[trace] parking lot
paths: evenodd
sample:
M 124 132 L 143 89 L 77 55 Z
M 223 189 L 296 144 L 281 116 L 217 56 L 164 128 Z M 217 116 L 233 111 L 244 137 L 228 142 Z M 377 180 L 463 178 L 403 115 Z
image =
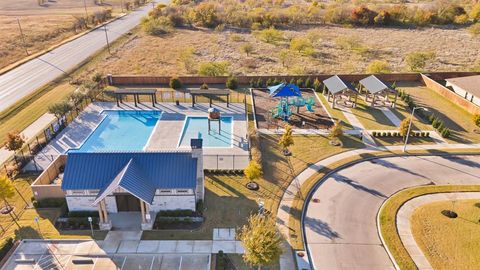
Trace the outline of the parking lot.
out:
M 2 270 L 15 270 L 57 269 L 102 270 L 164 270 L 168 269 L 189 270 L 209 270 L 211 257 L 210 253 L 191 253 L 187 254 L 175 253 L 133 253 L 129 254 L 113 253 L 115 254 L 108 253 L 102 249 L 102 241 L 93 241 L 89 240 L 83 241 L 40 241 L 30 240 L 21 243 Z

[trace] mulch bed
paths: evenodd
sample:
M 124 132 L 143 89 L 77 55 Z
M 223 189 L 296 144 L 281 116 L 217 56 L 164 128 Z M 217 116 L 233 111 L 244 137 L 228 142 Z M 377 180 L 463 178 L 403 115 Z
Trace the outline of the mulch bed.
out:
M 283 128 L 286 123 L 280 119 L 268 119 L 271 109 L 275 107 L 280 102 L 280 98 L 270 98 L 267 89 L 251 89 L 254 97 L 255 115 L 258 128 L 263 129 L 270 129 Z M 323 107 L 315 97 L 316 103 L 313 113 L 307 111 L 305 107 L 300 108 L 299 114 L 295 113 L 297 108 L 293 109 L 293 114 L 287 123 L 295 128 L 304 129 L 328 129 L 334 124 Z M 310 96 L 314 96 L 314 90 L 302 89 L 302 96 L 307 100 Z M 305 121 L 305 125 L 301 124 Z

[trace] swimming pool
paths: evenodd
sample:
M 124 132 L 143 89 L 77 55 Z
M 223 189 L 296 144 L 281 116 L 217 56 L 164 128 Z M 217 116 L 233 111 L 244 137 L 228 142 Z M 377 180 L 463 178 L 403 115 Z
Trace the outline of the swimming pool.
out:
M 209 134 L 208 129 L 208 117 L 192 117 L 190 116 L 186 118 L 183 129 L 181 139 L 180 137 L 179 147 L 190 147 L 190 140 L 193 138 L 203 138 L 203 147 L 232 147 L 232 129 L 233 123 L 232 117 L 221 117 L 221 131 L 219 134 L 219 125 L 218 121 L 211 121 L 211 130 Z
M 152 132 L 160 117 L 161 112 L 157 111 L 104 111 L 105 117 L 103 120 L 93 132 L 85 141 L 80 148 L 71 150 L 71 151 L 82 152 L 94 152 L 117 151 L 139 151 L 143 150 L 149 139 Z

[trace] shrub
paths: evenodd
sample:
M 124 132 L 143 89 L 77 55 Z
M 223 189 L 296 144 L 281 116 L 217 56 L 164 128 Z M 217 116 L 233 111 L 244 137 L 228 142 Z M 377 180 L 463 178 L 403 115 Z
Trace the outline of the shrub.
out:
M 480 114 L 475 114 L 477 115 L 474 115 L 473 119 L 474 123 L 477 127 L 480 127 Z
M 480 34 L 480 23 L 476 23 L 472 25 L 468 28 L 468 30 L 471 34 L 471 35 L 475 36 L 479 36 Z
M 192 217 L 197 216 L 197 213 L 194 211 L 186 209 L 188 210 L 185 210 L 180 209 L 178 210 L 167 210 L 159 211 L 157 215 L 157 217 Z
M 386 132 L 382 132 L 382 137 L 386 137 L 387 135 L 387 133 Z
M 480 20 L 480 2 L 477 2 L 472 8 L 469 14 L 469 17 L 476 22 Z
M 441 133 L 441 136 L 444 138 L 449 138 L 451 134 L 450 129 L 446 128 L 445 127 Z
M 159 18 L 147 17 L 149 18 L 144 18 L 141 22 L 141 27 L 143 31 L 150 35 L 158 36 L 163 35 L 169 33 L 173 30 L 173 25 L 171 21 L 167 18 L 165 17 L 157 17 Z
M 62 102 L 55 103 L 49 106 L 48 108 L 49 112 L 53 114 L 59 119 L 64 115 L 69 112 L 72 108 L 71 104 L 67 101 L 60 101 Z
M 312 88 L 312 82 L 310 77 L 309 77 L 305 80 L 304 87 L 308 88 Z
M 169 86 L 173 89 L 180 89 L 182 86 L 182 84 L 180 80 L 176 77 L 172 77 L 169 82 Z
M 34 201 L 34 204 L 35 208 L 56 208 L 61 207 L 67 204 L 65 198 L 47 198 L 36 201 Z
M 430 137 L 430 132 L 426 132 L 425 136 L 428 137 Z
M 387 11 L 381 10 L 374 18 L 374 24 L 377 25 L 381 25 L 381 26 L 385 25 L 389 25 L 391 22 L 392 21 L 390 13 Z
M 70 211 L 67 215 L 67 217 L 72 218 L 77 218 L 94 217 L 99 217 L 99 212 L 97 211 Z
M 438 118 L 435 118 L 432 123 L 432 126 L 436 129 L 438 128 L 441 122 Z
M 240 47 L 240 50 L 246 54 L 248 57 L 254 50 L 253 46 L 249 43 L 245 44 Z
M 10 250 L 13 247 L 14 243 L 14 239 L 11 237 L 9 237 L 4 240 L 4 244 L 0 249 L 0 258 L 5 258 L 6 255 Z
M 409 53 L 406 57 L 405 60 L 408 66 L 411 71 L 420 71 L 425 68 L 425 67 L 427 63 L 435 58 L 435 53 L 433 52 L 411 52 L 413 53 Z
M 262 88 L 266 87 L 265 86 L 264 81 L 260 78 L 258 78 L 257 83 L 257 87 Z
M 200 89 L 205 90 L 209 88 L 207 84 L 205 83 L 203 83 L 200 87 Z
M 428 118 L 429 123 L 432 124 L 436 118 L 437 117 L 433 114 L 430 114 Z
M 5 148 L 10 151 L 16 151 L 22 148 L 22 147 L 25 143 L 25 136 L 24 136 L 18 131 L 12 131 L 8 132 L 6 140 L 4 143 L 5 144 Z
M 249 85 L 252 89 L 253 88 L 257 87 L 256 82 L 254 79 L 252 79 L 249 81 Z
M 304 82 L 302 78 L 298 78 L 296 81 L 296 85 L 301 88 L 304 87 Z
M 313 87 L 315 91 L 319 91 L 321 88 L 321 82 L 317 79 L 319 78 L 316 78 L 313 83 Z
M 204 62 L 199 65 L 199 69 L 198 73 L 201 75 L 206 76 L 220 76 L 224 75 L 229 72 L 228 71 L 230 64 L 228 61 L 221 61 L 217 62 Z
M 385 61 L 377 60 L 373 60 L 375 61 L 370 62 L 366 69 L 366 72 L 371 74 L 380 73 L 390 73 L 391 71 L 390 65 Z
M 357 7 L 352 11 L 351 18 L 351 22 L 354 24 L 363 26 L 372 25 L 373 25 L 374 21 L 374 19 L 377 15 L 377 13 L 371 10 L 364 6 L 359 6 L 361 7 Z
M 391 132 L 387 132 L 387 137 L 391 137 L 392 135 L 392 133 Z
M 238 88 L 238 79 L 235 77 L 231 76 L 227 79 L 226 83 L 226 87 L 229 89 L 234 90 Z
M 254 33 L 256 37 L 260 39 L 262 41 L 273 44 L 280 41 L 284 39 L 283 33 L 280 31 L 273 28 L 269 28 L 267 29 L 261 30 Z
M 266 85 L 266 86 L 270 86 L 274 85 L 272 80 L 270 77 L 268 80 L 267 78 Z
M 301 37 L 294 37 L 290 42 L 290 49 L 298 52 L 304 54 L 311 54 L 306 52 L 311 52 L 313 49 L 313 45 L 311 41 L 307 38 Z
M 373 131 L 372 134 L 373 137 L 376 137 L 377 136 L 377 132 L 375 131 Z
M 192 16 L 193 22 L 199 25 L 200 26 L 208 27 L 209 28 L 214 28 L 219 25 L 221 21 L 220 20 L 217 15 L 217 13 L 216 6 L 212 3 L 206 2 L 202 2 L 193 9 Z

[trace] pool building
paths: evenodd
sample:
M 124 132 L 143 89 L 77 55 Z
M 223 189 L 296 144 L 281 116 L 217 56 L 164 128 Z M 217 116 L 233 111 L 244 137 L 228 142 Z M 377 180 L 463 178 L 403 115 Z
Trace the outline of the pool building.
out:
M 108 215 L 120 212 L 141 212 L 141 229 L 152 229 L 153 221 L 157 212 L 164 210 L 196 210 L 196 203 L 204 199 L 204 182 L 202 144 L 202 139 L 191 139 L 191 150 L 145 152 L 73 152 L 68 154 L 61 187 L 65 194 L 68 207 L 70 211 L 94 211 L 98 210 L 100 219 L 100 228 L 108 230 L 112 228 L 112 222 Z

